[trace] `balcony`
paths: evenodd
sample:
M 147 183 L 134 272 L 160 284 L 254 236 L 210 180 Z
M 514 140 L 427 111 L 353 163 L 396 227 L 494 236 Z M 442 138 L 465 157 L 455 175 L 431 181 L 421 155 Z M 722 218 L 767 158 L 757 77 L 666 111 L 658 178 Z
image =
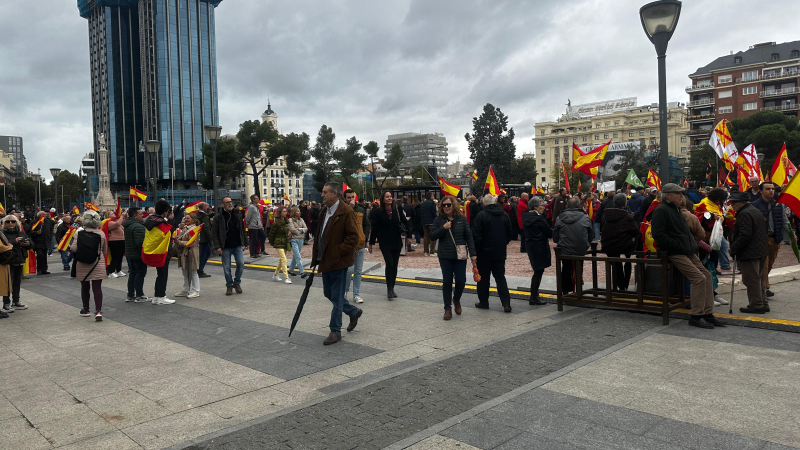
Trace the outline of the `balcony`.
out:
M 793 70 L 788 70 L 775 73 L 762 74 L 760 76 L 743 79 L 744 78 L 737 78 L 734 83 L 738 84 L 748 82 L 766 81 L 775 80 L 786 78 L 795 78 L 800 77 L 800 71 L 795 69 Z
M 713 129 L 709 128 L 707 129 L 694 129 L 687 132 L 687 136 L 692 137 L 709 137 Z
M 713 121 L 715 117 L 715 113 L 709 113 L 711 114 L 707 114 L 693 115 L 687 116 L 687 121 L 692 122 L 709 121 Z
M 714 88 L 714 84 L 715 83 L 711 82 L 709 83 L 705 83 L 686 87 L 686 91 L 687 93 L 700 91 L 705 90 L 713 89 Z
M 708 105 L 713 105 L 715 104 L 715 100 L 714 98 L 710 98 L 708 99 L 704 99 L 693 101 L 688 102 L 687 106 L 690 107 L 696 107 Z
M 774 106 L 761 107 L 761 111 L 796 111 L 800 110 L 800 103 L 793 103 L 789 104 Z
M 791 88 L 787 88 L 767 91 L 767 90 L 761 92 L 759 96 L 761 98 L 767 98 L 784 96 L 789 95 L 795 95 L 800 93 L 800 87 L 793 87 Z

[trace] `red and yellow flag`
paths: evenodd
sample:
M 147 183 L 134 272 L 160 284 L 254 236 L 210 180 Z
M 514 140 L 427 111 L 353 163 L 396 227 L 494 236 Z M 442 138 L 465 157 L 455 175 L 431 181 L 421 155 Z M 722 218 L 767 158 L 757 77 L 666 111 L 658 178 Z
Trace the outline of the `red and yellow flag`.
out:
M 657 248 L 654 240 L 652 236 L 651 227 L 651 223 L 647 221 L 643 221 L 640 227 L 640 232 L 642 233 L 643 251 L 646 252 L 657 252 Z
M 564 177 L 565 187 L 567 191 L 568 194 L 570 194 L 570 191 L 569 180 L 567 176 L 566 167 L 565 162 L 562 162 L 563 175 Z
M 784 143 L 772 168 L 770 177 L 773 182 L 780 186 L 789 183 L 789 177 L 793 177 L 796 172 L 796 167 L 792 164 L 787 155 L 786 144 Z
M 72 212 L 73 215 L 79 215 L 80 213 L 80 211 L 77 205 L 74 205 L 71 212 Z
M 492 167 L 490 167 L 489 171 L 484 188 L 488 190 L 491 195 L 496 196 L 500 194 L 500 188 L 494 173 Z
M 0 214 L 5 215 L 6 213 L 4 208 L 1 203 L 0 206 Z
M 88 210 L 92 210 L 98 212 L 100 211 L 98 207 L 91 202 L 86 202 L 85 200 L 84 205 L 85 209 Z
M 344 181 L 342 184 L 342 192 L 344 193 L 346 190 L 351 189 Z M 359 198 L 356 193 L 355 195 L 355 189 L 354 191 L 355 201 L 358 202 L 359 200 Z
M 646 182 L 646 185 L 653 187 L 656 187 L 658 191 L 662 191 L 662 183 L 658 175 L 651 169 L 650 168 Z
M 203 227 L 203 224 L 200 225 L 190 230 L 189 231 L 188 233 L 190 237 L 186 243 L 187 247 L 192 244 L 196 241 Z
M 139 200 L 144 201 L 147 199 L 147 195 L 143 192 L 139 190 L 134 187 L 130 187 L 130 191 L 129 195 L 131 198 L 135 198 Z
M 450 183 L 443 178 L 439 176 L 439 182 L 442 194 L 445 195 L 450 195 L 456 197 L 461 190 L 460 186 Z
M 78 228 L 73 227 L 69 227 L 67 231 L 60 241 L 57 247 L 58 251 L 67 251 L 71 243 L 72 238 Z
M 478 176 L 477 171 L 474 171 L 470 173 L 470 177 L 471 176 L 473 180 L 477 181 L 478 180 Z
M 800 215 L 800 183 L 797 182 L 800 177 L 793 177 L 787 186 L 783 189 L 776 202 L 784 204 L 796 215 Z
M 284 192 L 283 199 L 286 201 L 291 205 L 292 203 L 292 199 L 285 193 Z
M 28 250 L 26 263 L 23 266 L 23 274 L 33 274 L 37 273 L 36 255 L 34 250 Z
M 37 229 L 38 227 L 44 223 L 44 220 L 45 216 L 41 216 L 39 220 L 33 224 L 33 225 L 31 229 L 33 231 Z
M 121 202 L 121 200 L 118 196 L 117 201 L 117 205 L 115 210 L 115 214 L 117 218 L 121 217 L 122 213 Z
M 166 261 L 171 235 L 171 228 L 169 224 L 165 223 L 160 223 L 147 231 L 143 244 L 141 254 L 142 262 L 151 267 L 162 267 Z
M 540 186 L 536 188 L 536 192 L 540 194 L 544 194 L 546 193 L 544 189 Z
M 185 214 L 189 214 L 195 212 L 197 212 L 199 209 L 198 205 L 202 202 L 199 200 L 188 204 L 185 208 Z
M 590 176 L 594 180 L 597 176 L 599 168 L 602 164 L 610 144 L 610 141 L 609 141 L 585 153 L 580 150 L 576 143 L 573 143 L 573 160 L 571 170 L 574 171 L 580 171 Z
M 738 179 L 739 190 L 743 192 L 747 191 L 750 187 L 748 172 L 746 172 L 743 168 L 739 167 L 736 171 Z
M 105 235 L 107 244 L 109 241 L 110 225 L 111 219 L 107 218 L 102 221 L 100 229 Z M 108 245 L 107 250 L 105 257 L 106 257 L 106 265 L 109 265 L 111 260 L 111 255 L 108 251 Z

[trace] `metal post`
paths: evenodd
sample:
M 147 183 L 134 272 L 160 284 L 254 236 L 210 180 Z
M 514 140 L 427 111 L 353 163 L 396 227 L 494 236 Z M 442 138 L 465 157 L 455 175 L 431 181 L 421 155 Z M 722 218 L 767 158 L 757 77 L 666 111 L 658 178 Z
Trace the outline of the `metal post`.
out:
M 214 208 L 218 208 L 219 206 L 218 192 L 217 173 L 216 153 L 217 145 L 217 138 L 212 141 L 212 169 L 213 175 L 213 194 Z
M 665 53 L 659 53 L 658 58 L 659 100 L 660 130 L 660 176 L 663 183 L 671 182 L 669 175 L 669 161 L 667 125 L 667 93 L 666 80 Z
M 61 207 L 61 212 L 64 212 L 64 201 L 63 184 L 61 187 L 62 200 L 61 203 L 62 209 Z

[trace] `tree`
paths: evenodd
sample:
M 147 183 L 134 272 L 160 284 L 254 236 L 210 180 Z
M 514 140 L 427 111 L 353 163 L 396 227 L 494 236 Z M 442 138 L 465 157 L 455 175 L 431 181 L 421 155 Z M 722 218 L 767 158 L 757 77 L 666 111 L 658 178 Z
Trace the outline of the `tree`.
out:
M 261 193 L 259 182 L 261 174 L 265 171 L 266 167 L 272 165 L 277 161 L 278 157 L 265 151 L 261 146 L 274 144 L 278 139 L 279 135 L 271 121 L 265 121 L 254 120 L 243 122 L 237 134 L 237 150 L 246 164 L 250 166 L 250 172 L 245 174 L 253 177 L 254 193 Z M 258 165 L 261 165 L 261 169 L 258 169 Z
M 52 195 L 54 190 L 54 185 L 52 181 L 48 184 L 47 188 L 42 187 L 42 197 L 54 205 L 58 211 L 62 211 L 62 203 L 65 209 L 69 209 L 69 204 L 83 196 L 85 187 L 85 183 L 83 178 L 64 169 L 59 175 L 58 180 L 58 195 L 54 202 Z M 44 195 L 46 191 L 49 195 Z
M 385 186 L 386 180 L 389 176 L 395 177 L 399 175 L 399 168 L 405 156 L 399 144 L 394 144 L 387 155 L 386 159 L 383 164 L 383 168 L 387 171 L 386 172 L 380 186 L 381 189 Z
M 17 193 L 17 201 L 22 210 L 26 206 L 34 206 L 36 196 L 35 192 L 36 184 L 31 178 L 16 178 L 15 185 Z
M 622 158 L 621 164 L 608 168 L 617 172 L 614 178 L 615 183 L 617 187 L 626 187 L 625 181 L 630 170 L 633 169 L 636 174 L 644 184 L 650 168 L 649 164 L 651 160 L 648 156 L 648 146 L 642 140 L 638 146 L 629 146 Z
M 293 132 L 285 136 L 281 136 L 274 144 L 270 145 L 267 151 L 272 162 L 283 156 L 286 168 L 284 171 L 293 176 L 300 176 L 303 172 L 303 163 L 309 160 L 309 143 L 310 139 L 309 135 L 305 133 L 297 134 Z
M 689 170 L 688 179 L 697 186 L 702 186 L 706 185 L 706 177 L 709 162 L 711 162 L 712 168 L 711 186 L 716 186 L 719 172 L 718 165 L 722 164 L 714 150 L 711 146 L 706 143 L 702 146 L 694 147 L 690 150 L 688 164 L 690 168 Z
M 311 151 L 311 155 L 315 161 L 310 166 L 315 172 L 313 176 L 314 182 L 314 187 L 321 193 L 325 183 L 333 180 L 333 173 L 336 168 L 334 157 L 335 148 L 334 143 L 336 136 L 332 129 L 323 124 L 320 129 L 317 136 L 315 145 Z
M 218 140 L 216 153 L 217 167 L 217 175 L 220 179 L 219 187 L 230 184 L 234 179 L 238 177 L 245 171 L 246 163 L 241 154 L 237 149 L 237 141 L 230 139 Z M 204 175 L 198 178 L 204 189 L 210 190 L 213 189 L 213 161 L 212 157 L 213 153 L 212 145 L 209 143 L 204 143 L 201 149 L 203 157 L 203 163 Z
M 367 155 L 360 153 L 362 145 L 354 136 L 346 140 L 346 147 L 333 150 L 333 157 L 341 171 L 341 175 L 345 182 L 350 186 L 354 186 L 356 183 L 353 175 L 363 170 Z
M 488 174 L 489 167 L 492 166 L 499 183 L 507 182 L 507 178 L 512 171 L 516 150 L 513 140 L 515 135 L 513 128 L 508 129 L 508 119 L 499 108 L 495 108 L 492 104 L 488 103 L 483 107 L 483 112 L 479 117 L 473 118 L 473 134 L 465 134 L 471 158 L 480 175 Z
M 413 169 L 407 176 L 413 180 L 418 178 L 424 181 L 426 181 L 430 178 L 427 171 L 424 166 L 420 164 Z
M 513 184 L 523 184 L 526 182 L 531 182 L 532 186 L 536 184 L 537 167 L 535 158 L 520 158 L 513 160 L 513 163 L 508 175 L 504 180 L 506 183 Z
M 567 166 L 566 172 L 568 179 L 571 194 L 577 193 L 578 180 L 582 180 L 582 187 L 589 185 L 591 178 L 579 171 L 573 171 Z M 561 163 L 555 163 L 551 172 L 551 180 L 553 180 L 553 184 L 548 187 L 551 192 L 558 192 L 559 187 L 565 187 L 564 176 L 564 172 Z
M 732 120 L 730 129 L 735 145 L 740 151 L 752 143 L 756 148 L 757 152 L 764 153 L 764 159 L 761 164 L 764 175 L 768 176 L 772 166 L 785 141 L 789 159 L 796 161 L 800 158 L 800 129 L 797 116 L 789 116 L 777 111 L 759 111 L 745 118 Z

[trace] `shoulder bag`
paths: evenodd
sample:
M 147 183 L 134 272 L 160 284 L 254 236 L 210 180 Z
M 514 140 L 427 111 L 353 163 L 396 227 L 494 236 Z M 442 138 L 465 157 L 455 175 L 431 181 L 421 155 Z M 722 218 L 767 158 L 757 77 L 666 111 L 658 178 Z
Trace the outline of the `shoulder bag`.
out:
M 451 238 L 453 241 L 456 250 L 457 260 L 467 260 L 468 258 L 467 245 L 458 245 L 455 240 L 452 231 L 452 227 L 449 231 Z

